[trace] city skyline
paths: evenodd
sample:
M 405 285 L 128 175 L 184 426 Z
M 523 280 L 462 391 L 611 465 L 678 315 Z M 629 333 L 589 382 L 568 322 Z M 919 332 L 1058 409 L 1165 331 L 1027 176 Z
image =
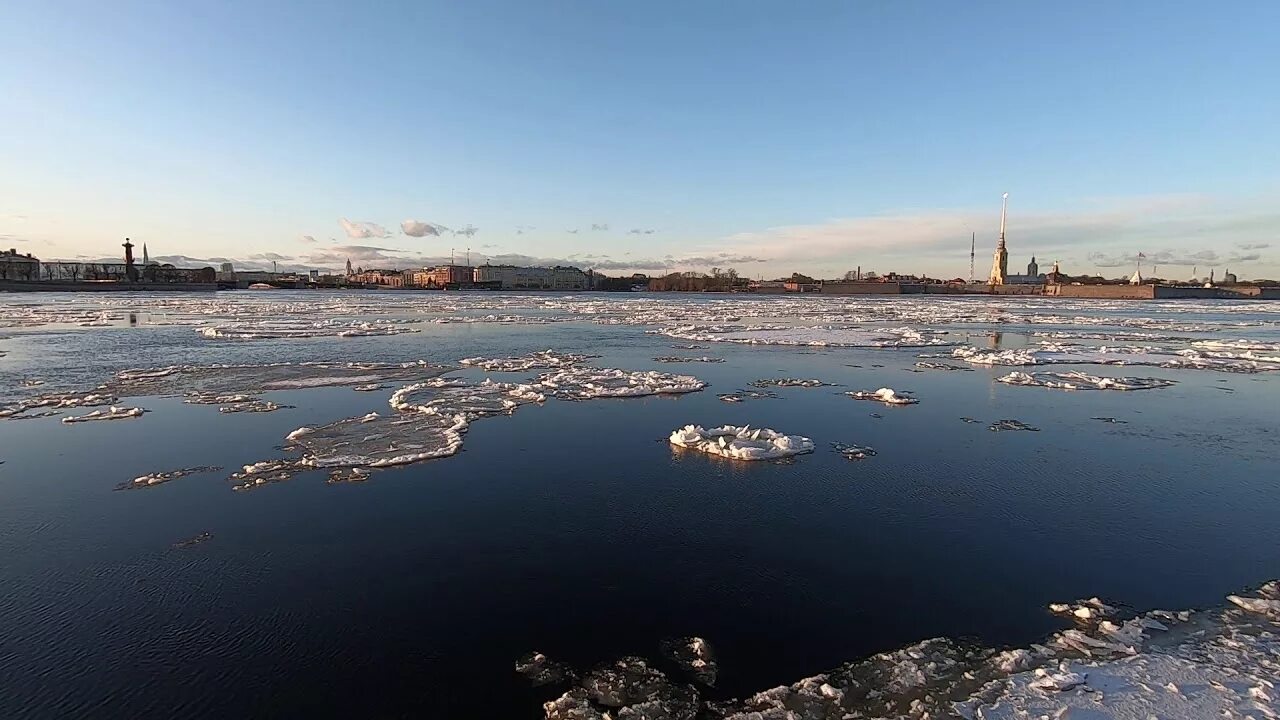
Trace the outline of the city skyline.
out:
M 65 2 L 5 8 L 0 15 L 16 32 L 10 51 L 24 62 L 0 64 L 0 83 L 12 106 L 0 123 L 0 245 L 48 259 L 107 258 L 127 235 L 164 258 L 309 268 L 434 264 L 456 250 L 522 264 L 574 264 L 614 273 L 736 268 L 743 276 L 838 276 L 854 268 L 967 278 L 970 233 L 982 258 L 995 249 L 1001 192 L 1010 192 L 1008 247 L 1011 267 L 1059 260 L 1069 274 L 1125 275 L 1140 252 L 1169 279 L 1230 267 L 1242 277 L 1280 276 L 1280 128 L 1280 99 L 1247 81 L 1258 68 L 1280 66 L 1280 52 L 1266 35 L 1280 15 L 1273 4 L 1247 1 L 1229 14 L 1191 3 L 1161 4 L 1158 16 L 1139 7 L 1090 2 L 1059 9 L 990 2 L 959 8 L 907 3 L 822 3 L 785 10 L 728 3 L 539 7 L 509 2 L 386 6 L 374 11 L 322 3 L 300 10 L 231 2 L 195 17 L 152 5 Z

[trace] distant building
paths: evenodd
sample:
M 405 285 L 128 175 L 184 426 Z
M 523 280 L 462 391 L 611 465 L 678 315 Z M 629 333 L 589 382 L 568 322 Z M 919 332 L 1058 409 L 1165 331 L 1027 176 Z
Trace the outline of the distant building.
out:
M 384 270 L 376 269 L 362 270 L 348 277 L 348 281 L 355 284 L 374 285 L 388 287 L 404 287 L 404 273 L 398 270 Z
M 1129 281 L 1129 285 L 1142 285 L 1144 281 L 1143 277 L 1141 276 L 1140 269 L 1135 269 L 1134 273 L 1131 277 Z
M 583 290 L 589 288 L 589 276 L 579 268 L 559 266 L 547 268 L 543 267 L 522 267 L 507 265 L 486 265 L 474 267 L 472 281 L 477 284 L 496 285 L 502 289 L 530 289 Z
M 473 267 L 466 265 L 459 265 L 449 264 L 427 268 L 412 272 L 411 279 L 412 284 L 418 287 L 431 288 L 444 288 L 450 286 L 470 285 L 473 281 Z
M 1034 276 L 1039 276 L 1038 265 L 1034 255 L 1027 267 L 1026 275 L 1036 277 Z
M 999 238 L 993 259 L 993 264 L 989 279 L 989 285 L 1001 285 L 1006 284 L 1008 275 L 1008 255 L 1006 247 L 1005 233 L 1008 192 L 1002 196 L 1002 209 Z
M 1228 285 L 1236 284 L 1238 281 L 1236 274 L 1231 273 L 1229 269 L 1225 269 L 1222 283 Z
M 38 280 L 40 276 L 40 261 L 29 253 L 20 255 L 14 247 L 6 251 L 0 251 L 0 279 L 17 280 Z

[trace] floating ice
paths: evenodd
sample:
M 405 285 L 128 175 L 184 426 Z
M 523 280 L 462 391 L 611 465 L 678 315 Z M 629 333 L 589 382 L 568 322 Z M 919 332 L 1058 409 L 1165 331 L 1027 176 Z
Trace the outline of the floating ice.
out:
M 373 392 L 383 390 L 386 386 L 380 383 L 369 383 L 371 384 L 356 385 L 352 387 L 352 391 L 363 392 Z
M 978 424 L 983 422 L 977 419 L 965 416 L 960 418 L 963 422 L 970 424 Z
M 571 353 L 561 353 L 551 350 L 545 350 L 522 356 L 495 358 L 473 357 L 460 360 L 461 365 L 475 367 L 494 372 L 522 372 L 537 369 L 556 369 L 573 367 L 597 356 Z
M 87 393 L 54 393 L 32 398 L 25 399 L 9 405 L 0 407 L 0 418 L 12 418 L 24 415 L 29 415 L 29 411 L 40 408 L 51 408 L 55 409 L 106 406 L 114 404 L 120 399 L 113 395 L 96 392 Z M 55 413 L 43 413 L 42 416 L 50 414 Z
M 850 460 L 858 460 L 877 455 L 876 451 L 872 447 L 834 442 L 830 444 L 834 450 Z
M 298 458 L 270 460 L 250 464 L 230 477 L 238 483 L 234 489 L 241 490 L 287 479 L 300 472 L 318 469 L 340 470 L 386 468 L 454 455 L 461 448 L 468 421 L 465 416 L 422 412 L 384 416 L 374 414 L 341 420 L 321 426 L 300 428 L 287 435 L 285 449 L 302 453 Z
M 698 342 L 718 342 L 755 345 L 834 347 L 922 347 L 951 345 L 955 342 L 944 338 L 945 331 L 929 330 L 908 327 L 890 328 L 870 328 L 827 326 L 794 327 L 783 325 L 684 325 L 665 328 L 658 332 L 670 337 Z
M 1159 378 L 1141 377 L 1106 377 L 1090 375 L 1081 371 L 1024 373 L 1016 371 L 995 379 L 999 382 L 1013 385 L 1034 386 L 1072 390 L 1092 389 L 1129 391 L 1161 388 L 1176 385 L 1174 381 Z
M 1084 673 L 1070 672 L 1063 672 L 1053 673 L 1041 668 L 1035 671 L 1037 679 L 1029 685 L 1034 688 L 1046 690 L 1063 691 L 1070 690 L 1085 684 L 1087 677 Z
M 534 687 L 558 684 L 574 679 L 574 674 L 572 670 L 567 664 L 553 661 L 543 654 L 535 651 L 528 654 L 516 661 L 515 666 L 516 672 L 528 678 Z
M 205 531 L 196 535 L 177 542 L 172 545 L 173 548 L 180 549 L 191 547 L 209 541 L 213 536 L 211 532 Z
M 759 388 L 776 387 L 791 387 L 814 388 L 819 387 L 834 386 L 835 384 L 826 382 L 816 379 L 788 378 L 768 378 L 754 381 L 750 383 L 751 386 Z
M 543 374 L 538 377 L 538 387 L 565 399 L 581 399 L 642 396 L 660 394 L 680 394 L 699 391 L 707 385 L 693 376 L 650 371 L 629 371 L 618 369 L 602 369 L 582 367 L 575 367 Z
M 692 357 L 672 356 L 661 356 L 652 358 L 655 362 L 671 364 L 678 363 L 722 363 L 726 361 L 722 358 L 707 356 Z
M 546 397 L 533 386 L 509 383 L 500 383 L 487 380 L 477 385 L 470 385 L 461 380 L 437 378 L 401 388 L 391 395 L 389 403 L 394 409 L 404 412 L 415 412 L 432 414 L 461 415 L 470 420 L 488 415 L 509 414 L 522 404 L 543 402 Z
M 419 332 L 414 328 L 405 327 L 401 321 L 385 319 L 370 321 L 344 321 L 332 319 L 318 322 L 267 320 L 236 325 L 215 325 L 198 328 L 197 332 L 205 338 L 239 340 L 320 338 L 325 337 L 340 337 L 344 338 L 392 335 Z
M 1127 424 L 1127 421 L 1116 419 L 1118 418 L 1110 417 L 1096 416 L 1098 417 L 1092 417 L 1091 419 L 1107 423 L 1114 424 Z
M 919 400 L 906 394 L 901 394 L 890 388 L 881 388 L 874 391 L 852 391 L 843 394 L 849 397 L 858 400 L 878 401 L 890 405 L 904 405 L 917 404 Z
M 219 412 L 224 414 L 235 413 L 261 413 L 272 412 L 282 409 L 293 409 L 295 406 L 279 404 L 265 399 L 253 399 L 255 400 L 241 401 L 228 405 L 222 406 L 218 408 Z
M 697 425 L 688 425 L 671 433 L 670 442 L 674 445 L 732 459 L 752 461 L 783 458 L 813 452 L 814 444 L 812 440 L 802 436 L 786 435 L 770 429 L 727 425 L 707 430 Z
M 1039 431 L 1039 428 L 1034 427 L 1015 419 L 1003 419 L 989 425 L 988 429 L 992 431 Z
M 106 410 L 95 410 L 84 415 L 63 417 L 60 422 L 69 424 L 95 421 L 124 419 L 140 417 L 147 411 L 137 407 L 129 407 L 111 406 Z
M 1280 622 L 1280 582 L 1274 580 L 1263 585 L 1256 593 L 1261 597 L 1253 598 L 1230 594 L 1227 598 L 1231 603 L 1248 612 L 1265 615 L 1275 621 Z
M 741 389 L 731 393 L 720 394 L 718 397 L 721 401 L 735 403 L 743 402 L 749 399 L 779 399 L 778 395 L 772 391 L 752 389 Z
M 122 484 L 116 489 L 135 489 L 152 487 L 194 474 L 207 473 L 221 471 L 222 467 L 210 466 L 198 466 L 196 467 L 184 468 L 170 471 L 149 473 L 135 478 L 131 481 Z
M 915 368 L 926 369 L 942 370 L 949 371 L 970 371 L 973 369 L 952 364 L 926 360 L 915 362 Z
M 715 685 L 718 673 L 718 666 L 711 647 L 703 638 L 693 636 L 677 638 L 666 641 L 662 644 L 662 652 L 669 660 L 689 673 L 698 681 L 710 687 Z

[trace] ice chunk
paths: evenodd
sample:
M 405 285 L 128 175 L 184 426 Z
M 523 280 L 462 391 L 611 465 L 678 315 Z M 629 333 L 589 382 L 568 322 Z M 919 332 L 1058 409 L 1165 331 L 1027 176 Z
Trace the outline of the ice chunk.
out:
M 731 393 L 720 394 L 718 397 L 721 401 L 734 403 L 738 403 L 750 399 L 779 399 L 778 395 L 772 391 L 748 389 L 741 389 Z
M 667 640 L 662 645 L 662 652 L 669 660 L 690 674 L 696 680 L 708 686 L 714 686 L 718 675 L 718 665 L 711 647 L 703 638 L 692 636 Z
M 868 446 L 863 446 L 834 442 L 830 444 L 834 450 L 850 460 L 859 460 L 876 455 L 876 451 L 872 448 Z
M 579 688 L 575 688 L 555 700 L 545 702 L 543 706 L 546 720 L 614 720 L 610 712 L 601 710 L 595 707 L 587 696 L 586 690 Z
M 1062 372 L 1047 372 L 1027 373 L 1015 371 L 1004 376 L 997 378 L 998 382 L 1014 385 L 1033 386 L 1071 390 L 1091 389 L 1128 391 L 1160 388 L 1173 386 L 1177 382 L 1160 378 L 1142 377 L 1104 377 L 1092 375 L 1080 371 Z
M 1039 428 L 1027 424 L 1015 419 L 1002 419 L 988 426 L 988 429 L 992 431 L 1029 431 L 1038 432 Z
M 470 385 L 461 380 L 439 378 L 399 388 L 389 399 L 390 406 L 401 412 L 416 412 L 432 414 L 463 415 L 469 419 L 498 414 L 509 414 L 523 404 L 544 402 L 545 396 L 532 385 L 494 382 L 488 379 L 477 385 Z
M 726 361 L 722 358 L 707 356 L 688 357 L 680 356 L 661 356 L 652 358 L 656 362 L 667 364 L 684 363 L 722 363 Z
M 812 388 L 830 386 L 834 386 L 835 384 L 816 379 L 790 378 L 769 378 L 767 379 L 762 379 L 751 382 L 750 385 L 757 388 L 778 387 L 793 387 Z
M 528 654 L 517 660 L 515 666 L 516 672 L 526 677 L 535 687 L 562 683 L 575 678 L 572 669 L 566 664 L 550 660 L 546 655 L 536 651 Z
M 1087 679 L 1087 674 L 1075 672 L 1066 672 L 1052 673 L 1040 668 L 1036 673 L 1037 679 L 1031 683 L 1031 687 L 1044 690 L 1063 691 L 1070 690 L 1085 684 Z
M 117 487 L 117 489 L 135 489 L 152 487 L 194 474 L 207 473 L 221 471 L 222 467 L 212 466 L 198 466 L 185 468 L 164 472 L 149 473 L 138 477 Z
M 556 369 L 572 367 L 598 356 L 570 353 L 561 353 L 551 350 L 545 350 L 522 356 L 494 358 L 474 357 L 462 359 L 458 362 L 465 366 L 478 368 L 495 372 L 520 372 L 537 369 Z
M 349 418 L 325 425 L 297 429 L 286 437 L 286 449 L 300 452 L 302 457 L 261 461 L 247 465 L 230 477 L 238 483 L 234 489 L 243 490 L 288 479 L 299 472 L 316 469 L 341 470 L 386 468 L 450 456 L 461 450 L 467 420 L 466 416 L 435 413 L 413 413 L 388 416 L 365 416 Z M 337 479 L 350 480 L 354 477 L 340 475 Z
M 727 425 L 707 430 L 697 425 L 688 425 L 671 433 L 670 442 L 674 445 L 728 458 L 751 461 L 783 458 L 813 452 L 815 443 L 804 436 L 786 435 L 770 429 Z
M 191 547 L 206 542 L 212 538 L 212 532 L 204 531 L 194 536 L 178 541 L 171 546 L 176 549 L 181 549 Z
M 874 391 L 854 391 L 845 393 L 848 397 L 859 400 L 877 401 L 890 405 L 902 405 L 917 404 L 919 400 L 905 393 L 900 394 L 896 391 L 890 388 L 881 388 Z
M 693 376 L 650 371 L 629 371 L 618 369 L 602 369 L 582 367 L 575 367 L 543 374 L 538 377 L 537 387 L 565 399 L 582 399 L 642 396 L 660 394 L 680 394 L 699 391 L 707 385 Z
M 142 408 L 132 407 L 111 406 L 106 410 L 96 410 L 83 415 L 62 417 L 61 422 L 69 424 L 94 421 L 126 419 L 140 417 L 147 411 Z
M 915 363 L 915 367 L 921 369 L 929 369 L 951 371 L 971 371 L 973 369 L 953 364 L 926 360 L 922 360 Z
M 647 701 L 654 698 L 670 685 L 665 675 L 648 664 L 642 657 L 624 657 L 614 662 L 602 665 L 593 670 L 582 679 L 581 685 L 590 699 L 598 704 L 613 707 L 619 707 Z

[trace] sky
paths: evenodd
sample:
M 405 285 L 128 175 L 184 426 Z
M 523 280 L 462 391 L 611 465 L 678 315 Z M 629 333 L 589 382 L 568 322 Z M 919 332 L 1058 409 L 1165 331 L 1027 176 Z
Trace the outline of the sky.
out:
M 1069 274 L 1129 275 L 1139 252 L 1161 277 L 1183 278 L 1229 268 L 1243 278 L 1280 276 L 1280 4 L 1272 0 L 1100 2 L 849 0 L 795 3 L 746 0 L 452 0 L 170 3 L 43 0 L 0 4 L 0 245 L 49 259 L 117 257 L 125 237 L 178 264 L 231 260 L 241 267 L 339 268 L 348 259 L 363 267 L 412 267 L 470 253 L 472 262 L 569 263 L 614 274 L 735 268 L 744 277 L 776 277 L 796 272 L 835 278 L 852 269 L 967 278 L 971 237 L 976 237 L 978 278 L 987 276 L 998 231 L 1001 193 L 1009 192 L 1008 246 L 1014 271 L 1035 256 L 1044 270 L 1056 259 Z

